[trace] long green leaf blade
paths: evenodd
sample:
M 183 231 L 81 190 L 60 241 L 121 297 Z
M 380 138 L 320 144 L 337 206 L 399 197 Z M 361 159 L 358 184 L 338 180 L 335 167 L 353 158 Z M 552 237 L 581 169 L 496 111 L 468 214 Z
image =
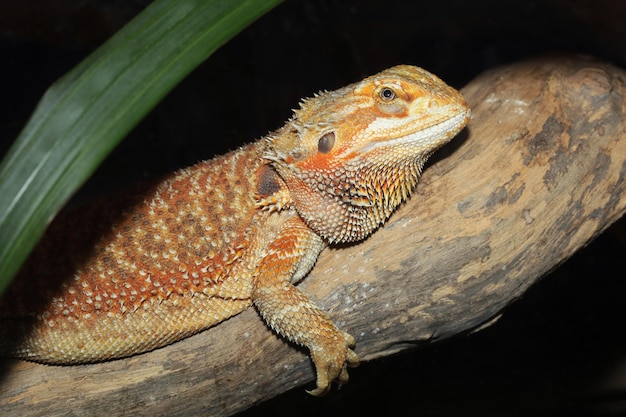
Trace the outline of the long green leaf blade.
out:
M 157 0 L 147 8 L 84 61 L 50 87 L 16 141 L 0 165 L 0 293 L 6 287 L 38 240 L 53 216 L 94 171 L 100 163 L 125 135 L 179 82 L 213 52 L 251 22 L 276 5 L 282 0 Z

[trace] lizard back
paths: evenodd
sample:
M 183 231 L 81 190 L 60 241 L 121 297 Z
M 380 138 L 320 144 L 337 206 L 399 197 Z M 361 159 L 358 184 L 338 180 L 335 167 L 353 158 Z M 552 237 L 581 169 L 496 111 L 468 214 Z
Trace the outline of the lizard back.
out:
M 268 189 L 268 184 L 257 184 L 257 172 L 264 166 L 260 155 L 266 142 L 259 141 L 233 152 L 179 171 L 158 184 L 138 192 L 126 193 L 124 198 L 104 201 L 91 207 L 75 209 L 53 222 L 40 244 L 0 302 L 0 348 L 21 357 L 51 363 L 79 363 L 126 356 L 165 345 L 216 324 L 249 307 L 250 278 L 237 262 L 248 248 L 250 230 L 255 217 L 264 214 L 255 207 L 253 196 L 259 187 Z M 237 287 L 225 295 L 222 283 L 234 274 L 239 274 Z M 126 340 L 129 329 L 138 336 L 132 344 Z

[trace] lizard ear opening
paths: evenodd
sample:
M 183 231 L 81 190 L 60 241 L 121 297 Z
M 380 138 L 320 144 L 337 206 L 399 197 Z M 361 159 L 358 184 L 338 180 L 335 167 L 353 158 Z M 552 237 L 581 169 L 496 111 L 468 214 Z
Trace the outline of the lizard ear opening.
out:
M 330 132 L 325 134 L 319 139 L 318 144 L 318 151 L 321 153 L 325 154 L 329 153 L 332 149 L 335 143 L 335 134 L 334 132 Z

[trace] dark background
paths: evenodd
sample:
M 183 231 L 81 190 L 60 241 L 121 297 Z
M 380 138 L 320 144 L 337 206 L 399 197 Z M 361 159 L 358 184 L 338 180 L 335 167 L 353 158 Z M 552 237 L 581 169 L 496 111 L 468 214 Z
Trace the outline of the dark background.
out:
M 119 146 L 79 194 L 79 198 L 106 193 L 142 179 L 154 177 L 237 147 L 280 126 L 300 99 L 322 89 L 334 89 L 395 64 L 404 63 L 425 67 L 458 89 L 484 70 L 548 53 L 567 52 L 594 55 L 624 68 L 626 64 L 626 3 L 620 0 L 470 1 L 379 1 L 287 0 L 222 48 L 180 85 Z M 408 415 L 433 416 L 609 416 L 626 414 L 626 260 L 626 223 L 624 219 L 545 278 L 509 308 L 497 323 L 479 333 L 464 335 L 421 349 L 362 365 L 351 372 L 351 382 L 323 399 L 308 397 L 300 387 L 241 415 L 305 416 Z M 115 32 L 150 2 L 143 0 L 0 0 L 0 155 L 6 151 L 27 120 L 45 89 Z

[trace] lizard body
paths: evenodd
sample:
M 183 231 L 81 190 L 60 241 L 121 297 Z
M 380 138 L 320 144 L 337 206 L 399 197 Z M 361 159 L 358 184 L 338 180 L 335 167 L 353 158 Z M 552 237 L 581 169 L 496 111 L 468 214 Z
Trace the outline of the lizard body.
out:
M 432 152 L 455 136 L 469 120 L 469 108 L 459 93 L 428 72 L 413 66 L 397 66 L 333 92 L 324 92 L 304 101 L 283 127 L 256 142 L 229 153 L 176 172 L 153 187 L 130 196 L 121 207 L 109 207 L 115 218 L 94 217 L 85 234 L 65 242 L 65 230 L 76 229 L 77 218 L 70 216 L 55 221 L 0 303 L 0 350 L 6 354 L 38 362 L 63 365 L 94 362 L 130 356 L 164 346 L 212 326 L 254 305 L 269 326 L 288 340 L 308 348 L 317 371 L 315 394 L 325 394 L 333 381 L 347 382 L 347 366 L 358 365 L 358 356 L 353 352 L 354 338 L 341 330 L 294 285 L 311 270 L 320 252 L 329 244 L 363 240 L 385 221 L 415 186 L 424 163 Z

